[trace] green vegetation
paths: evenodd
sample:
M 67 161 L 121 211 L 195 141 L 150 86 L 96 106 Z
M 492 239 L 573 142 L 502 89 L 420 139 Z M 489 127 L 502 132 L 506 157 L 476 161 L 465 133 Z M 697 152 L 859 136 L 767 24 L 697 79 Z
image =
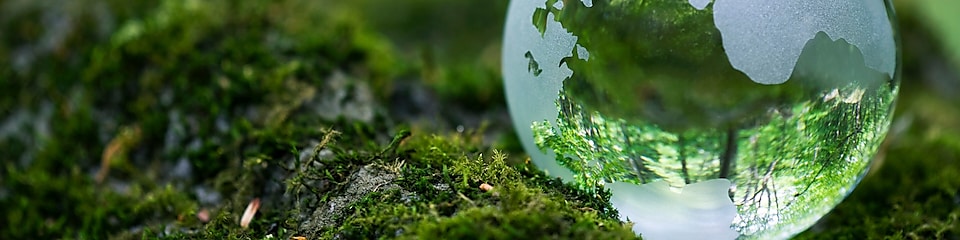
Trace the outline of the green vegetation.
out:
M 0 239 L 49 238 L 84 239 L 122 238 L 287 239 L 294 236 L 384 238 L 476 238 L 509 239 L 525 236 L 582 239 L 633 239 L 629 226 L 619 223 L 604 191 L 583 191 L 543 175 L 527 163 L 506 123 L 496 54 L 506 1 L 350 1 L 264 0 L 244 1 L 206 0 L 104 1 L 1 0 L 0 9 L 0 133 Z M 956 100 L 931 96 L 923 84 L 905 81 L 897 129 L 883 149 L 885 155 L 850 198 L 802 238 L 947 238 L 960 235 L 960 112 Z M 256 197 L 263 203 L 247 229 L 238 224 L 248 203 Z M 921 59 L 943 57 L 908 55 L 905 79 L 918 79 Z M 400 13 L 427 18 L 405 18 Z
M 2 63 L 4 128 L 0 152 L 4 157 L 0 202 L 3 226 L 0 238 L 198 238 L 203 239 L 289 237 L 295 236 L 364 238 L 418 236 L 472 236 L 498 238 L 538 234 L 545 231 L 564 238 L 632 238 L 634 233 L 616 220 L 616 214 L 606 202 L 608 195 L 586 195 L 525 165 L 506 164 L 506 156 L 482 144 L 485 132 L 473 131 L 439 137 L 421 129 L 412 133 L 388 113 L 388 101 L 409 93 L 395 93 L 397 79 L 422 76 L 442 97 L 484 109 L 502 105 L 502 92 L 496 83 L 495 64 L 480 63 L 481 68 L 465 61 L 449 64 L 428 58 L 411 67 L 396 59 L 403 55 L 380 35 L 367 29 L 356 19 L 337 16 L 306 17 L 320 4 L 309 1 L 251 1 L 247 2 L 167 0 L 136 6 L 117 1 L 93 4 L 62 17 L 85 20 L 69 26 L 61 39 L 32 31 L 46 31 L 43 15 L 58 8 L 23 2 L 15 15 L 4 19 L 5 38 L 0 52 L 21 57 L 18 48 L 29 48 L 34 57 L 22 65 L 11 61 Z M 248 228 L 240 228 L 239 220 L 246 205 L 256 197 L 264 203 Z M 111 28 L 97 17 L 118 23 L 114 30 L 99 36 L 88 36 L 94 28 Z M 32 42 L 63 41 L 48 52 Z M 96 13 L 98 8 L 110 10 L 131 8 L 135 13 L 116 12 Z M 480 183 L 494 186 L 490 191 L 480 190 Z M 322 206 L 330 206 L 337 211 L 325 213 Z
M 495 150 L 486 158 L 481 154 L 472 159 L 461 153 L 474 146 L 462 136 L 443 137 L 437 136 L 415 136 L 402 146 L 397 153 L 412 161 L 384 167 L 398 175 L 389 190 L 369 194 L 351 205 L 352 215 L 340 225 L 321 234 L 322 238 L 344 237 L 348 239 L 365 239 L 382 237 L 455 239 L 459 238 L 506 239 L 524 236 L 541 236 L 551 238 L 592 239 L 622 239 L 634 237 L 633 231 L 616 220 L 616 212 L 608 205 L 609 193 L 587 195 L 546 176 L 529 165 L 514 167 L 508 166 L 505 154 Z M 482 184 L 493 186 L 490 190 L 481 189 Z
M 563 61 L 574 73 L 564 81 L 556 103 L 557 119 L 532 123 L 534 141 L 540 150 L 555 153 L 557 163 L 573 172 L 573 179 L 588 191 L 604 183 L 627 182 L 637 184 L 664 181 L 675 188 L 716 178 L 727 178 L 735 185 L 729 192 L 739 211 L 734 227 L 753 238 L 766 239 L 799 231 L 813 224 L 843 199 L 864 174 L 887 129 L 898 84 L 897 80 L 866 66 L 863 52 L 841 39 L 834 41 L 822 31 L 806 42 L 792 75 L 786 83 L 772 86 L 754 83 L 732 67 L 726 57 L 709 9 L 700 12 L 685 2 L 601 2 L 588 9 L 579 4 L 564 5 L 562 10 L 552 7 L 547 0 L 546 10 L 538 9 L 531 24 L 543 30 L 544 21 L 559 21 L 590 53 L 588 62 L 573 56 Z M 551 11 L 557 18 L 542 20 L 543 11 Z
M 946 239 L 960 236 L 960 161 L 960 117 L 956 105 L 928 95 L 924 90 L 906 88 L 898 110 L 901 116 L 893 128 L 894 133 L 887 138 L 886 146 L 868 174 L 858 188 L 848 198 L 811 230 L 798 237 L 802 239 Z

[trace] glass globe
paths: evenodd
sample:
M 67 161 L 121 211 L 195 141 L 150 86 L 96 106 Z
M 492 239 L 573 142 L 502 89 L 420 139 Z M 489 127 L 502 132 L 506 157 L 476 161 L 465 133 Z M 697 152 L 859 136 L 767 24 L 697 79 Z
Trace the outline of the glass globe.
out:
M 860 181 L 888 128 L 898 88 L 899 63 L 898 40 L 889 0 L 513 0 L 508 11 L 502 57 L 504 79 L 511 115 L 521 141 L 537 166 L 590 192 L 601 185 L 613 193 L 611 201 L 623 220 L 633 222 L 635 231 L 647 239 L 758 239 L 787 238 L 809 227 L 839 203 Z

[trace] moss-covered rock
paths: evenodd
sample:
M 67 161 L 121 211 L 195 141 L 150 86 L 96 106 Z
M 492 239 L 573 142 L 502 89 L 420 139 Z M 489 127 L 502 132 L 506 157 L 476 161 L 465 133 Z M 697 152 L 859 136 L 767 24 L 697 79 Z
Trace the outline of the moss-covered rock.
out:
M 321 238 L 367 239 L 387 237 L 456 239 L 460 238 L 493 239 L 511 239 L 529 236 L 541 236 L 550 238 L 599 239 L 618 239 L 635 237 L 630 229 L 617 221 L 615 213 L 607 202 L 610 195 L 588 196 L 543 175 L 528 165 L 509 166 L 503 153 L 493 150 L 492 157 L 469 158 L 471 146 L 462 136 L 444 137 L 424 135 L 415 135 L 400 147 L 397 160 L 378 164 L 381 169 L 370 179 L 379 180 L 397 174 L 395 181 L 372 184 L 370 180 L 353 181 L 363 188 L 374 190 L 352 204 L 350 213 L 340 225 L 326 229 Z M 368 165 L 358 172 L 357 177 L 371 171 Z M 346 195 L 355 195 L 357 188 L 349 188 Z

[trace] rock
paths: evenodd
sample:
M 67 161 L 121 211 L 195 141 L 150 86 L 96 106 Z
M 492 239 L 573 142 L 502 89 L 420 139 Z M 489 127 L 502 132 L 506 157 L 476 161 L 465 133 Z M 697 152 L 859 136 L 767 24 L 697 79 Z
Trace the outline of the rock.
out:
M 349 178 L 349 184 L 341 192 L 336 194 L 327 201 L 318 206 L 311 216 L 301 223 L 299 231 L 305 235 L 310 236 L 317 236 L 322 232 L 323 228 L 340 226 L 344 218 L 351 213 L 350 206 L 369 194 L 375 192 L 383 192 L 401 188 L 393 182 L 399 175 L 370 164 L 362 167 Z M 412 195 L 404 192 L 403 196 Z

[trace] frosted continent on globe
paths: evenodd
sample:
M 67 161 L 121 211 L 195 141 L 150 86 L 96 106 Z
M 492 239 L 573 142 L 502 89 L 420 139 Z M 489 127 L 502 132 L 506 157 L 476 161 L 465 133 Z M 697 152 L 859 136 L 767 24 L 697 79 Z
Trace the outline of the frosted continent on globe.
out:
M 514 125 L 525 148 L 539 168 L 590 191 L 600 184 L 613 193 L 611 201 L 623 220 L 634 222 L 634 231 L 648 239 L 756 239 L 787 238 L 809 227 L 841 201 L 859 182 L 887 129 L 898 87 L 898 45 L 889 2 L 880 0 L 609 0 L 512 0 L 507 16 L 502 62 L 505 85 Z

